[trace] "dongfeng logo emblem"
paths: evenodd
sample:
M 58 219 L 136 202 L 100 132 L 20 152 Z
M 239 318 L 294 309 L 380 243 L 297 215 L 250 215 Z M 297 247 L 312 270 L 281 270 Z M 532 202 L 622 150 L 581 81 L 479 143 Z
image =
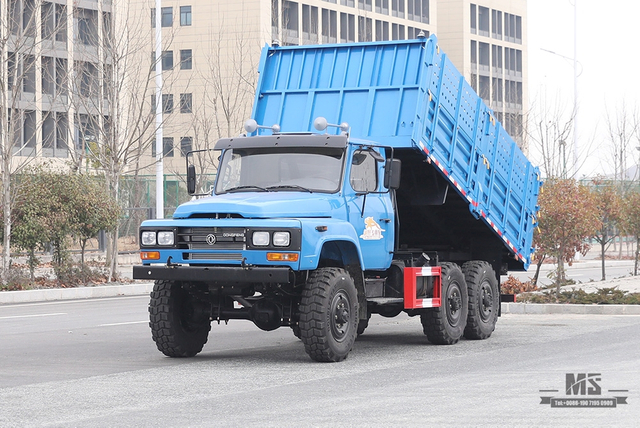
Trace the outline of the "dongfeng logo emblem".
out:
M 213 234 L 208 234 L 206 237 L 206 241 L 208 245 L 214 245 L 216 242 L 216 236 Z

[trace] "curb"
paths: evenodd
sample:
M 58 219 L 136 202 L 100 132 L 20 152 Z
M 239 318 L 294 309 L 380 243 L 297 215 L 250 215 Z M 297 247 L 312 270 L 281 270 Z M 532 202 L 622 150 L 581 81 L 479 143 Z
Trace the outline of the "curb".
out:
M 8 304 L 87 299 L 108 297 L 146 295 L 150 294 L 153 288 L 153 282 L 147 282 L 136 284 L 125 284 L 104 286 L 57 289 L 47 289 L 0 292 L 0 305 Z M 502 314 L 572 314 L 595 315 L 640 315 L 640 305 L 593 305 L 571 304 L 544 304 L 506 303 L 502 302 L 501 307 Z
M 5 304 L 40 302 L 64 300 L 71 300 L 123 296 L 147 295 L 153 290 L 153 283 L 150 282 L 135 284 L 125 284 L 90 287 L 84 287 L 57 289 L 46 289 L 15 291 L 8 291 L 0 292 L 0 305 Z
M 640 315 L 640 305 L 598 305 L 594 304 L 590 305 L 582 304 L 546 304 L 506 303 L 501 303 L 501 310 L 502 314 L 575 314 L 598 315 Z

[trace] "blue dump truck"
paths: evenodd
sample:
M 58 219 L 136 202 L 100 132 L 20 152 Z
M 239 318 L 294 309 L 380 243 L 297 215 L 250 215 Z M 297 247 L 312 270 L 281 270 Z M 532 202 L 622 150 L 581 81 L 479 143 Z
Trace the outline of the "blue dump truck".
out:
M 418 40 L 263 48 L 252 118 L 245 123 L 246 135 L 218 140 L 213 150 L 220 154 L 216 180 L 210 191 L 178 207 L 171 219 L 146 220 L 140 227 L 141 266 L 133 267 L 134 278 L 156 280 L 149 305 L 151 334 L 159 350 L 169 357 L 192 357 L 201 351 L 208 338 L 212 323 L 239 319 L 250 320 L 263 331 L 289 326 L 313 360 L 334 362 L 346 359 L 358 335 L 364 333 L 372 313 L 391 318 L 402 313 L 419 317 L 427 340 L 435 344 L 453 344 L 462 339 L 486 339 L 493 333 L 500 310 L 500 274 L 529 267 L 537 210 L 537 197 L 541 184 L 539 173 L 440 49 L 434 36 Z M 198 178 L 190 155 L 187 167 L 187 188 L 195 195 Z

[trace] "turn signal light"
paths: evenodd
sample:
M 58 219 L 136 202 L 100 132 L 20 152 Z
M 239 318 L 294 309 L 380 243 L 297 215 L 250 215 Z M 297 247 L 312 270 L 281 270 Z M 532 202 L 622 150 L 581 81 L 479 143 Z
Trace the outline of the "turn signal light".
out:
M 157 251 L 153 251 L 149 252 L 140 252 L 140 256 L 141 260 L 159 260 L 160 258 L 160 253 Z
M 280 261 L 297 262 L 299 257 L 299 254 L 295 253 L 267 253 L 267 260 L 270 261 Z

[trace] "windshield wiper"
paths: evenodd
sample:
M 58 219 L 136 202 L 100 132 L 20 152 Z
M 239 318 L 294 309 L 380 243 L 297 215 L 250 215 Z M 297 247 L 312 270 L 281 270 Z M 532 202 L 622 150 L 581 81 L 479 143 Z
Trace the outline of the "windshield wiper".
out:
M 267 187 L 267 190 L 284 189 L 298 190 L 306 192 L 313 193 L 310 189 L 297 185 L 274 185 L 276 186 L 271 186 Z
M 225 190 L 226 193 L 231 193 L 233 192 L 252 189 L 264 192 L 269 192 L 269 190 L 265 189 L 265 188 L 253 185 L 245 185 L 241 186 L 238 186 L 230 188 Z

